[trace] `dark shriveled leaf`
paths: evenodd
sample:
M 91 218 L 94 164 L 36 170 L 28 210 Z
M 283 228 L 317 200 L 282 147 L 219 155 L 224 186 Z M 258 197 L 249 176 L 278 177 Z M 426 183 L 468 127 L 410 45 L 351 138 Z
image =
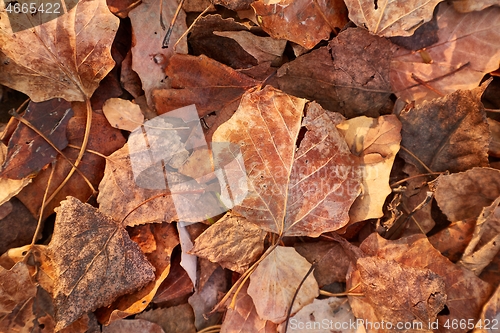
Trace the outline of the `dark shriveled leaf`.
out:
M 72 197 L 68 197 L 56 211 L 57 213 L 53 237 L 48 247 L 52 257 L 56 278 L 54 285 L 54 297 L 56 309 L 57 330 L 64 328 L 87 312 L 109 304 L 118 297 L 138 289 L 155 278 L 154 269 L 142 253 L 138 245 L 130 239 L 125 229 L 117 222 L 99 212 L 95 208 Z

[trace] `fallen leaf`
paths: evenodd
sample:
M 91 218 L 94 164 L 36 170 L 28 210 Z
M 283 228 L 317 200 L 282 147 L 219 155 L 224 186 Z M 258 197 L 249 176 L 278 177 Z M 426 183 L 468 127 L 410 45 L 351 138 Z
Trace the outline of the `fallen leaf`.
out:
M 0 233 L 2 236 L 0 239 L 0 254 L 2 254 L 11 248 L 15 248 L 21 246 L 31 243 L 37 226 L 37 222 L 26 207 L 17 199 L 14 198 L 10 201 L 5 203 L 0 206 Z
M 292 306 L 292 300 L 299 285 L 306 276 L 311 265 L 308 261 L 297 253 L 295 249 L 288 247 L 277 246 L 257 267 L 250 276 L 250 281 L 247 292 L 252 298 L 257 312 L 260 318 L 279 324 L 286 319 L 289 307 Z M 294 300 L 291 315 L 295 314 L 299 310 L 306 305 L 312 302 L 319 294 L 319 287 L 314 277 L 311 273 L 303 282 L 301 287 Z
M 136 316 L 136 318 L 147 320 L 155 323 L 161 326 L 165 332 L 172 333 L 196 333 L 196 329 L 194 325 L 194 316 L 192 308 L 189 304 L 185 303 L 180 305 L 167 308 L 159 308 L 152 310 L 146 311 Z
M 30 178 L 26 178 L 19 180 L 0 178 L 0 206 L 4 204 L 9 201 L 12 197 L 16 196 L 23 188 L 29 184 L 33 180 Z M 2 165 L 5 160 L 5 157 L 7 153 L 7 147 L 0 141 L 0 165 Z
M 52 171 L 52 164 L 39 173 L 32 183 L 25 187 L 17 196 L 35 217 L 39 215 L 44 195 L 48 187 L 49 196 L 53 194 L 55 190 L 65 179 L 72 167 L 62 156 L 57 156 L 54 173 L 49 187 L 48 180 Z M 92 150 L 104 155 L 108 155 L 124 145 L 125 140 L 119 130 L 111 127 L 103 115 L 93 112 L 89 138 L 87 146 L 87 150 Z M 87 109 L 85 103 L 73 102 L 72 107 L 75 114 L 69 121 L 66 133 L 68 141 L 74 147 L 67 147 L 62 151 L 73 163 L 76 159 L 84 137 Z M 52 214 L 55 207 L 68 196 L 72 196 L 86 202 L 94 193 L 79 174 L 75 173 L 53 199 L 48 202 L 43 215 L 43 219 Z M 88 151 L 84 155 L 82 161 L 78 167 L 96 189 L 102 177 L 106 159 Z
M 193 104 L 196 105 L 200 118 L 214 111 L 221 111 L 227 108 L 235 110 L 243 93 L 247 90 L 257 85 L 257 81 L 237 72 L 234 70 L 203 55 L 196 57 L 188 55 L 175 55 L 170 60 L 166 70 L 166 74 L 171 80 L 171 89 L 155 90 L 153 97 L 155 106 L 159 115 L 178 108 Z
M 324 108 L 331 111 L 340 112 L 348 118 L 364 115 L 372 117 L 377 117 L 381 114 L 390 112 L 392 105 L 390 98 L 392 91 L 389 81 L 389 70 L 390 60 L 397 47 L 383 38 L 371 35 L 366 30 L 359 28 L 344 30 L 326 46 L 313 51 L 285 64 L 277 72 L 279 88 L 289 94 L 316 101 Z
M 349 151 L 345 142 L 338 133 L 330 116 L 335 117 L 333 113 L 326 112 L 317 103 L 310 103 L 306 106 L 306 101 L 286 94 L 267 85 L 263 90 L 245 94 L 238 109 L 231 119 L 219 127 L 213 137 L 213 142 L 229 142 L 240 146 L 244 162 L 239 168 L 246 171 L 248 179 L 248 192 L 241 203 L 234 205 L 233 211 L 244 216 L 250 221 L 271 232 L 288 235 L 308 235 L 317 236 L 323 232 L 336 230 L 344 226 L 348 221 L 348 209 L 358 194 L 360 178 L 357 160 Z M 297 139 L 300 131 L 306 131 L 303 139 L 297 145 Z M 223 194 L 221 200 L 227 200 Z
M 357 323 L 353 325 L 356 321 L 348 302 L 345 298 L 331 297 L 325 299 L 316 299 L 310 304 L 304 307 L 292 317 L 290 318 L 288 323 L 287 332 L 302 333 L 312 332 L 313 333 L 320 333 L 328 331 L 332 332 L 353 333 L 365 333 L 362 324 Z M 284 322 L 278 327 L 278 332 L 284 332 Z
M 161 223 L 163 224 L 146 225 L 151 231 L 156 245 L 156 249 L 150 253 L 145 254 L 148 261 L 155 269 L 155 279 L 151 282 L 143 287 L 135 293 L 131 293 L 120 297 L 109 306 L 100 311 L 98 316 L 99 322 L 106 325 L 115 321 L 141 312 L 147 308 L 152 300 L 161 284 L 169 274 L 170 270 L 170 257 L 173 250 L 180 242 L 177 235 L 175 226 L 168 223 Z
M 421 50 L 430 46 L 438 42 L 438 29 L 437 20 L 435 16 L 433 16 L 432 20 L 423 24 L 414 31 L 413 35 L 404 37 L 404 36 L 391 37 L 390 40 L 393 43 L 403 47 L 409 50 L 418 51 L 420 50 L 422 56 L 425 54 L 425 50 Z
M 437 20 L 439 41 L 425 50 L 429 61 L 424 61 L 421 53 L 402 49 L 395 53 L 391 63 L 390 82 L 397 96 L 408 102 L 413 101 L 418 103 L 451 93 L 459 89 L 463 90 L 476 88 L 486 73 L 497 70 L 500 58 L 500 8 L 493 7 L 477 12 L 462 14 L 455 11 L 452 6 L 443 3 L 438 6 Z M 420 82 L 426 82 L 424 86 Z
M 213 4 L 221 5 L 225 7 L 234 11 L 242 10 L 250 8 L 250 4 L 254 2 L 256 0 L 212 0 Z
M 416 29 L 426 22 L 432 19 L 434 8 L 441 0 L 413 0 L 404 2 L 385 0 L 374 2 L 370 0 L 346 0 L 346 5 L 349 11 L 349 18 L 358 26 L 364 26 L 371 32 L 375 34 L 387 37 L 400 36 L 409 36 L 413 34 Z
M 489 146 L 489 150 L 488 155 L 496 157 L 500 157 L 500 122 L 494 120 L 490 118 L 487 118 L 488 123 L 491 135 L 491 140 Z
M 18 126 L 10 138 L 8 146 L 8 152 L 0 173 L 0 177 L 19 180 L 35 175 L 46 165 L 56 159 L 57 155 L 57 151 L 43 138 L 23 123 L 19 122 Z M 44 135 L 54 145 L 60 150 L 64 149 L 68 145 L 68 141 L 66 137 L 66 129 L 69 120 L 73 115 L 73 111 L 70 103 L 60 99 L 53 99 L 48 101 L 39 103 L 30 102 L 23 116 L 23 118 Z
M 279 40 L 268 37 L 259 37 L 247 31 L 214 31 L 214 35 L 230 38 L 238 42 L 245 51 L 257 59 L 258 63 L 269 62 L 279 65 L 286 45 L 286 40 Z
M 491 6 L 496 5 L 500 5 L 500 1 L 498 0 L 482 0 L 478 1 L 464 0 L 453 0 L 452 3 L 455 9 L 459 12 L 464 13 L 474 11 L 480 11 Z
M 477 166 L 488 166 L 488 159 L 489 131 L 483 106 L 480 99 L 484 88 L 480 87 L 471 91 L 465 90 L 460 90 L 449 95 L 427 102 L 409 107 L 401 112 L 399 117 L 402 124 L 402 140 L 401 145 L 412 153 L 425 164 L 426 168 L 406 151 L 401 151 L 400 155 L 408 162 L 417 167 L 420 173 L 443 171 L 457 172 L 464 171 Z
M 494 329 L 498 328 L 498 324 L 500 315 L 500 287 L 497 287 L 496 291 L 493 294 L 489 300 L 485 303 L 478 321 L 476 323 L 474 333 L 492 333 Z
M 337 126 L 353 154 L 361 157 L 362 180 L 363 193 L 354 201 L 349 213 L 350 217 L 350 223 L 353 223 L 373 218 L 379 218 L 383 216 L 383 208 L 386 198 L 392 191 L 389 185 L 389 178 L 397 152 L 399 151 L 399 144 L 401 140 L 401 124 L 395 115 L 390 115 L 386 116 L 382 116 L 377 119 L 365 117 L 359 117 L 347 120 Z
M 153 333 L 165 333 L 161 326 L 152 322 L 143 319 L 139 319 L 125 320 L 121 319 L 113 322 L 107 326 L 103 326 L 102 331 L 104 333 L 126 333 L 130 332 L 130 333 L 134 332 Z
M 144 116 L 141 111 L 140 106 L 130 101 L 118 98 L 112 98 L 107 100 L 104 104 L 102 108 L 104 114 L 111 126 L 123 130 L 132 131 L 144 123 Z
M 266 333 L 272 333 L 276 332 L 276 324 L 260 318 L 256 311 L 252 298 L 248 295 L 247 290 L 249 282 L 247 281 L 238 292 L 234 305 L 234 308 L 228 308 L 220 330 L 221 333 L 243 333 L 247 332 Z
M 195 240 L 195 245 L 189 252 L 199 257 L 206 258 L 213 262 L 219 263 L 222 267 L 243 274 L 253 262 L 257 260 L 264 251 L 264 239 L 266 234 L 263 230 L 249 222 L 244 218 L 227 213 L 226 215 L 209 228 Z
M 88 311 L 92 311 L 99 307 L 108 305 L 119 296 L 129 293 L 143 286 L 154 279 L 154 269 L 141 252 L 137 244 L 131 241 L 126 231 L 119 223 L 100 213 L 95 208 L 72 197 L 68 197 L 57 210 L 54 232 L 48 248 L 51 254 L 56 275 L 54 286 L 54 300 L 56 308 L 57 330 L 64 328 Z
M 152 302 L 156 304 L 161 305 L 171 301 L 174 302 L 177 300 L 184 299 L 187 301 L 187 296 L 191 294 L 194 290 L 193 285 L 187 273 L 180 265 L 180 255 L 177 255 L 172 259 L 171 268 L 167 278 L 163 281 L 153 299 Z
M 429 241 L 440 253 L 451 261 L 456 262 L 461 258 L 462 254 L 472 238 L 472 234 L 476 223 L 475 219 L 466 219 L 468 220 L 454 222 L 446 228 L 433 235 L 428 237 Z
M 4 85 L 26 93 L 35 102 L 41 102 L 54 98 L 63 98 L 68 101 L 83 101 L 91 97 L 101 81 L 114 66 L 114 62 L 111 57 L 110 50 L 113 39 L 118 28 L 119 20 L 109 11 L 105 0 L 97 1 L 79 1 L 77 5 L 66 13 L 49 22 L 50 16 L 41 14 L 33 20 L 32 15 L 27 15 L 30 26 L 22 27 L 26 30 L 15 32 L 15 22 L 10 21 L 5 10 L 0 13 L 0 45 L 2 45 L 0 53 L 0 83 Z M 25 15 L 15 15 L 16 19 Z M 2 2 L 2 8 L 6 5 Z M 69 0 L 68 5 L 73 2 Z
M 342 28 L 347 22 L 347 11 L 343 2 L 334 0 L 323 0 L 319 1 L 303 0 L 296 1 L 288 0 L 282 0 L 270 1 L 258 0 L 251 4 L 259 18 L 259 24 L 270 36 L 276 39 L 285 39 L 296 43 L 308 49 L 312 48 L 322 40 L 326 40 L 330 37 L 330 33 L 336 28 Z
M 489 168 L 474 168 L 464 172 L 448 175 L 442 175 L 437 180 L 437 185 L 435 195 L 436 200 L 443 213 L 447 216 L 450 221 L 463 221 L 469 219 L 477 219 L 484 208 L 491 205 L 496 198 L 500 196 L 500 170 Z
M 484 208 L 478 219 L 470 242 L 465 250 L 461 259 L 457 264 L 470 270 L 477 275 L 480 275 L 481 271 L 490 263 L 500 250 L 500 209 L 498 206 L 500 203 L 500 196 L 489 206 Z
M 139 4 L 137 1 L 133 0 L 107 0 L 107 3 L 109 8 L 112 13 L 121 18 L 125 18 L 128 17 L 128 13 Z
M 127 91 L 135 98 L 137 98 L 144 95 L 144 91 L 142 89 L 142 84 L 141 80 L 136 72 L 132 70 L 132 54 L 130 50 L 124 59 L 121 64 L 120 81 L 123 88 Z
M 159 16 L 160 7 L 163 9 L 162 14 L 163 22 L 171 22 L 178 5 L 176 1 L 171 1 L 165 2 L 161 6 L 161 0 L 144 0 L 135 8 L 129 12 L 129 16 L 132 26 L 132 69 L 138 74 L 141 79 L 147 102 L 150 107 L 153 107 L 152 98 L 153 89 L 169 88 L 170 84 L 165 73 L 165 69 L 171 57 L 175 54 L 173 46 L 185 31 L 187 27 L 185 23 L 185 13 L 181 10 L 172 31 L 170 38 L 170 48 L 162 48 L 162 44 L 165 32 L 162 28 Z M 179 43 L 176 49 L 176 53 L 187 53 L 187 43 L 185 37 Z
M 374 233 L 361 243 L 360 249 L 368 255 L 389 261 L 393 261 L 402 266 L 409 266 L 419 270 L 429 270 L 441 277 L 445 284 L 446 304 L 449 313 L 442 313 L 437 317 L 439 328 L 444 328 L 444 323 L 465 318 L 477 318 L 484 303 L 488 298 L 492 290 L 491 286 L 477 277 L 471 272 L 455 265 L 433 248 L 424 235 L 414 235 L 393 241 L 386 240 Z M 355 296 L 349 296 L 349 301 L 354 314 L 358 318 L 363 318 L 370 321 L 378 321 L 373 308 L 359 297 Z M 357 286 L 359 275 L 351 272 L 348 276 L 347 290 Z M 444 332 L 466 332 L 466 329 L 443 329 Z M 358 288 L 351 291 L 358 292 Z

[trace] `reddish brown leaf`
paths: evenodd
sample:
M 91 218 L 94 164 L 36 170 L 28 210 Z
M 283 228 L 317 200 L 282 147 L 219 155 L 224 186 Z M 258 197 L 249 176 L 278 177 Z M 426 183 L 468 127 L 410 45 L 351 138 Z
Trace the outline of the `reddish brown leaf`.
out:
M 37 222 L 26 207 L 18 200 L 14 198 L 10 201 L 0 206 L 0 233 L 2 236 L 0 239 L 0 254 L 2 254 L 9 249 L 29 244 L 33 238 L 37 226 Z
M 476 326 L 474 333 L 490 333 L 499 328 L 500 306 L 500 287 L 497 287 L 496 291 L 493 294 L 489 300 L 485 304 L 482 311 L 481 315 L 478 320 Z
M 464 171 L 476 166 L 488 166 L 488 156 L 489 132 L 483 105 L 480 100 L 484 87 L 471 90 L 461 90 L 443 97 L 405 109 L 400 114 L 400 120 L 403 125 L 401 145 L 413 153 L 426 165 L 427 169 L 406 151 L 401 152 L 402 157 L 408 162 L 416 166 L 421 173 L 426 173 L 430 171 L 448 171 L 455 172 Z
M 475 219 L 467 219 L 467 220 L 455 222 L 445 229 L 429 237 L 429 241 L 436 249 L 440 251 L 443 256 L 447 257 L 450 261 L 455 262 L 459 260 L 472 237 L 472 235 L 475 225 Z
M 316 101 L 327 110 L 339 112 L 349 118 L 361 115 L 376 117 L 382 113 L 386 113 L 392 109 L 392 103 L 389 98 L 392 91 L 389 81 L 389 60 L 397 47 L 385 39 L 369 34 L 365 29 L 358 28 L 345 30 L 341 33 L 326 46 L 299 57 L 295 60 L 282 66 L 278 72 L 278 83 L 280 89 L 290 94 Z
M 347 11 L 343 1 L 331 0 L 322 0 L 318 1 L 304 0 L 283 0 L 270 2 L 262 0 L 258 0 L 251 4 L 253 8 L 260 19 L 259 23 L 266 32 L 272 37 L 276 39 L 286 39 L 296 43 L 308 49 L 312 48 L 322 40 L 327 40 L 334 28 L 342 28 L 347 22 Z
M 263 90 L 245 94 L 234 116 L 218 128 L 213 137 L 213 142 L 231 142 L 240 146 L 245 165 L 239 167 L 246 171 L 248 179 L 248 192 L 243 201 L 235 206 L 233 210 L 264 229 L 280 234 L 293 235 L 318 235 L 324 232 L 339 229 L 348 222 L 348 209 L 359 193 L 360 178 L 358 161 L 349 151 L 345 142 L 339 134 L 332 119 L 336 115 L 325 111 L 316 103 L 311 103 L 305 108 L 306 101 L 286 94 L 267 85 Z M 297 144 L 297 139 L 301 130 L 305 132 L 304 138 Z
M 234 11 L 249 9 L 250 8 L 250 4 L 254 2 L 256 0 L 212 0 L 213 4 L 221 5 Z
M 57 322 L 56 330 L 64 328 L 87 312 L 108 304 L 121 295 L 126 294 L 143 286 L 154 278 L 154 269 L 141 252 L 137 244 L 131 241 L 125 229 L 117 222 L 102 214 L 88 204 L 84 204 L 72 197 L 68 197 L 56 211 L 57 215 L 55 223 L 54 233 L 48 248 L 51 254 L 56 275 L 54 286 L 54 296 Z
M 186 271 L 180 265 L 180 255 L 173 257 L 170 272 L 166 279 L 162 283 L 152 301 L 156 304 L 163 304 L 171 301 L 174 302 L 181 300 L 184 298 L 187 300 L 187 296 L 192 293 L 194 289 L 191 281 Z
M 192 104 L 196 105 L 200 117 L 204 116 L 215 111 L 221 111 L 227 108 L 235 110 L 242 94 L 253 86 L 257 85 L 257 81 L 237 72 L 226 66 L 202 55 L 197 57 L 186 55 L 175 55 L 170 60 L 165 72 L 171 80 L 171 89 L 156 90 L 153 95 L 155 106 L 159 115 L 172 110 Z
M 100 82 L 112 68 L 114 64 L 110 52 L 111 44 L 117 30 L 119 21 L 109 10 L 105 0 L 97 1 L 79 1 L 77 5 L 66 13 L 49 22 L 44 22 L 51 19 L 49 15 L 39 15 L 34 20 L 31 14 L 25 15 L 19 14 L 19 18 L 28 16 L 27 26 L 23 26 L 24 30 L 13 33 L 15 21 L 11 23 L 5 10 L 0 13 L 0 44 L 3 48 L 0 52 L 0 83 L 26 93 L 34 102 L 40 102 L 57 97 L 61 97 L 68 101 L 81 101 L 91 97 Z
M 57 156 L 57 151 L 50 146 L 48 142 L 23 123 L 19 123 L 15 131 L 10 138 L 8 148 L 8 152 L 2 169 L 0 173 L 0 177 L 20 180 L 28 176 L 36 174 L 47 164 L 54 160 Z M 66 136 L 66 129 L 69 120 L 73 115 L 71 104 L 61 99 L 52 99 L 52 100 L 40 103 L 29 102 L 23 118 L 43 134 L 60 150 L 64 149 L 68 143 Z
M 165 333 L 165 331 L 158 325 L 149 321 L 141 319 L 133 319 L 131 320 L 119 320 L 112 323 L 108 326 L 104 326 L 102 330 L 103 333 L 117 333 L 130 332 L 153 333 Z

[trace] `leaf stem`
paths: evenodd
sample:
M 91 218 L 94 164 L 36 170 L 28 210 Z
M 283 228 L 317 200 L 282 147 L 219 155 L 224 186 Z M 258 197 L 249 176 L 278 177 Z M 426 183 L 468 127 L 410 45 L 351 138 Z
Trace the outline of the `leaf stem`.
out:
M 412 152 L 405 147 L 401 145 L 400 144 L 400 148 L 410 155 L 412 157 L 423 166 L 426 171 L 428 171 L 428 173 L 436 173 L 433 171 L 422 161 Z

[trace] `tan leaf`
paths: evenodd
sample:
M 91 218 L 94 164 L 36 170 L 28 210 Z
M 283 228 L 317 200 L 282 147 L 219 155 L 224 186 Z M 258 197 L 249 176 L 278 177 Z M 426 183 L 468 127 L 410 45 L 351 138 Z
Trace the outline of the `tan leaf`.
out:
M 346 4 L 349 11 L 349 18 L 358 26 L 364 26 L 371 32 L 375 34 L 387 37 L 400 36 L 411 36 L 418 27 L 432 19 L 434 8 L 441 0 L 415 0 L 400 2 L 402 1 L 381 0 L 374 2 L 370 0 L 346 0 Z
M 195 240 L 195 245 L 188 253 L 208 259 L 213 262 L 217 262 L 223 267 L 243 274 L 253 262 L 257 260 L 264 251 L 264 240 L 266 233 L 254 224 L 250 223 L 244 218 L 227 213 L 226 215 L 209 228 Z
M 131 50 L 132 54 L 132 69 L 140 76 L 142 83 L 142 89 L 144 90 L 148 105 L 153 108 L 151 95 L 154 89 L 170 88 L 170 83 L 165 74 L 165 69 L 171 57 L 175 54 L 173 46 L 187 28 L 186 24 L 185 13 L 181 10 L 172 31 L 170 39 L 170 47 L 166 48 L 162 48 L 162 44 L 165 33 L 161 26 L 159 9 L 162 8 L 162 14 L 163 22 L 171 22 L 178 5 L 175 1 L 170 1 L 160 4 L 161 0 L 143 0 L 139 5 L 129 12 L 129 17 L 131 21 L 133 36 L 133 42 Z M 187 43 L 185 38 L 179 42 L 176 51 L 178 53 L 187 53 Z M 187 105 L 192 103 L 188 103 L 181 106 Z
M 476 323 L 476 327 L 473 333 L 493 333 L 493 330 L 498 328 L 499 323 L 500 319 L 500 286 L 499 286 L 488 301 L 485 304 L 482 310 L 481 315 Z
M 464 172 L 448 175 L 442 175 L 437 180 L 437 186 L 435 194 L 436 201 L 443 212 L 448 218 L 452 222 L 478 218 L 484 208 L 491 205 L 496 198 L 500 196 L 500 170 L 489 168 L 474 168 Z
M 306 276 L 311 265 L 308 261 L 297 253 L 294 248 L 278 246 L 260 263 L 250 277 L 250 283 L 248 287 L 248 293 L 252 298 L 254 302 L 256 310 L 260 318 L 277 323 L 283 322 L 286 318 L 289 307 L 291 306 L 293 297 L 300 283 Z M 291 313 L 292 315 L 311 302 L 319 295 L 319 289 L 317 283 L 312 274 L 310 274 L 303 283 L 294 301 Z
M 358 161 L 349 151 L 330 117 L 337 117 L 332 113 L 326 112 L 317 103 L 310 103 L 305 107 L 306 101 L 286 94 L 267 85 L 263 90 L 245 94 L 238 109 L 231 119 L 219 127 L 213 137 L 213 142 L 229 142 L 240 146 L 245 165 L 238 167 L 247 172 L 248 182 L 248 193 L 242 202 L 233 207 L 234 211 L 266 230 L 281 234 L 292 235 L 318 235 L 324 232 L 339 229 L 348 222 L 348 209 L 359 193 L 359 176 Z M 302 130 L 307 132 L 296 148 L 298 134 Z
M 31 24 L 23 27 L 25 30 L 14 32 L 15 28 L 10 24 L 18 24 L 9 20 L 6 11 L 0 11 L 0 83 L 25 93 L 35 102 L 40 102 L 54 98 L 61 97 L 68 101 L 82 101 L 90 97 L 97 88 L 99 83 L 114 66 L 110 51 L 111 46 L 120 21 L 109 11 L 105 0 L 97 1 L 79 1 L 69 12 L 50 21 L 50 15 L 38 15 L 38 19 L 33 19 L 31 14 L 12 15 L 20 18 L 25 17 L 25 22 Z M 4 8 L 5 2 L 1 0 L 0 8 Z
M 259 37 L 247 31 L 214 31 L 215 35 L 233 39 L 238 42 L 245 51 L 257 59 L 258 63 L 265 62 L 270 62 L 279 63 L 286 45 L 286 40 L 280 40 L 268 37 Z
M 0 207 L 7 202 L 13 197 L 17 195 L 24 187 L 31 183 L 32 179 L 30 178 L 26 178 L 18 180 L 12 179 L 0 178 Z M 0 166 L 4 163 L 7 152 L 7 148 L 3 142 L 0 142 Z
M 151 302 L 161 284 L 167 277 L 170 271 L 170 257 L 173 250 L 179 243 L 175 225 L 166 223 L 151 225 L 145 225 L 144 228 L 150 229 L 155 241 L 156 246 L 155 250 L 150 253 L 146 253 L 146 257 L 155 269 L 155 279 L 136 292 L 122 296 L 110 305 L 100 311 L 98 317 L 100 322 L 106 325 L 117 320 L 142 312 Z
M 306 333 L 310 332 L 314 333 L 331 332 L 354 333 L 365 333 L 363 326 L 358 324 L 352 325 L 356 321 L 348 302 L 345 298 L 330 297 L 326 299 L 316 299 L 310 304 L 304 307 L 289 320 L 287 332 L 302 333 Z M 278 332 L 284 332 L 284 322 L 278 327 Z
M 252 298 L 248 295 L 247 290 L 249 282 L 247 281 L 239 291 L 236 297 L 234 308 L 228 308 L 220 330 L 221 333 L 244 333 L 248 332 L 263 333 L 272 333 L 276 332 L 276 324 L 260 318 L 256 311 Z
M 386 240 L 374 232 L 360 246 L 361 250 L 370 256 L 389 261 L 395 261 L 398 265 L 412 267 L 422 272 L 428 270 L 437 275 L 443 280 L 445 285 L 446 303 L 449 313 L 442 313 L 437 317 L 439 328 L 443 328 L 445 323 L 466 318 L 477 318 L 484 303 L 488 298 L 492 290 L 491 285 L 483 281 L 467 270 L 456 266 L 443 256 L 432 246 L 424 235 L 414 235 L 393 241 Z M 366 320 L 380 322 L 373 307 L 361 298 L 356 296 L 349 296 L 349 300 L 355 316 Z M 348 273 L 347 289 L 349 290 L 361 282 L 358 273 Z M 459 329 L 453 330 L 445 329 L 445 332 L 467 332 L 467 329 Z M 395 296 L 397 292 L 404 292 L 399 288 L 393 288 L 390 293 Z M 427 323 L 423 323 L 423 328 L 428 330 Z M 360 288 L 351 290 L 355 292 L 360 292 Z M 424 302 L 416 305 L 423 306 Z M 418 284 L 413 287 L 419 288 Z M 432 305 L 425 302 L 428 306 Z
M 471 91 L 465 90 L 460 90 L 444 97 L 435 99 L 415 106 L 411 105 L 400 113 L 400 120 L 403 126 L 402 131 L 402 140 L 401 145 L 415 155 L 426 165 L 427 169 L 406 151 L 401 151 L 401 155 L 407 162 L 416 166 L 421 173 L 426 173 L 431 171 L 446 171 L 455 172 L 464 171 L 476 166 L 488 166 L 488 159 L 489 131 L 483 106 L 480 99 L 484 86 Z
M 334 28 L 341 28 L 347 23 L 346 10 L 344 2 L 335 0 L 322 0 L 318 1 L 304 0 L 276 0 L 272 1 L 264 0 L 259 0 L 252 3 L 252 6 L 259 18 L 259 22 L 262 28 L 272 37 L 276 39 L 286 39 L 296 43 L 308 49 L 312 48 L 322 40 L 327 40 Z
M 111 98 L 106 101 L 102 107 L 103 112 L 111 126 L 123 130 L 132 131 L 144 123 L 144 116 L 141 111 L 140 106 L 127 100 L 122 99 L 118 98 Z
M 342 32 L 335 38 L 330 41 L 328 46 L 322 47 L 283 65 L 277 72 L 279 88 L 288 94 L 316 101 L 327 110 L 339 112 L 349 118 L 363 115 L 375 117 L 392 109 L 392 103 L 389 98 L 392 92 L 389 79 L 390 60 L 397 47 L 384 38 L 372 35 L 362 28 L 351 28 Z
M 459 12 L 464 13 L 474 11 L 479 11 L 491 6 L 495 5 L 499 6 L 500 5 L 500 1 L 498 0 L 453 0 L 452 3 L 455 9 Z
M 408 102 L 413 100 L 418 103 L 424 100 L 430 100 L 440 96 L 439 94 L 449 94 L 459 89 L 465 90 L 477 87 L 486 73 L 497 70 L 500 59 L 500 8 L 493 7 L 477 12 L 462 14 L 456 12 L 453 7 L 443 2 L 439 6 L 437 16 L 439 41 L 425 49 L 428 60 L 424 61 L 422 53 L 401 49 L 394 55 L 391 64 L 390 82 L 397 96 Z M 418 82 L 426 82 L 427 87 Z
M 126 320 L 118 320 L 112 323 L 108 326 L 103 326 L 102 331 L 104 333 L 119 333 L 130 332 L 153 333 L 165 333 L 161 326 L 152 322 L 142 319 L 138 319 Z
M 484 268 L 490 263 L 500 250 L 500 208 L 498 207 L 500 203 L 500 196 L 489 206 L 484 208 L 477 221 L 475 229 L 470 242 L 464 252 L 462 257 L 457 264 L 464 267 L 479 275 Z
M 353 154 L 361 157 L 362 161 L 361 166 L 363 174 L 362 179 L 363 192 L 355 201 L 351 207 L 349 215 L 351 223 L 357 222 L 373 218 L 378 218 L 383 216 L 382 209 L 385 202 L 386 198 L 392 191 L 389 185 L 389 178 L 396 155 L 399 150 L 399 144 L 401 140 L 401 124 L 395 115 L 380 116 L 377 120 L 372 118 L 364 117 L 353 118 L 342 123 L 336 126 L 344 137 Z
M 167 308 L 159 308 L 152 310 L 146 311 L 136 316 L 136 318 L 147 320 L 161 326 L 165 332 L 172 333 L 195 333 L 196 329 L 194 325 L 194 316 L 193 311 L 190 305 L 186 303 L 180 305 Z
M 54 299 L 56 308 L 57 330 L 64 328 L 87 312 L 109 304 L 119 296 L 129 293 L 143 286 L 155 278 L 154 269 L 141 252 L 137 244 L 131 241 L 124 228 L 117 222 L 102 214 L 88 204 L 84 204 L 72 197 L 68 197 L 56 211 L 56 218 L 53 236 L 49 245 L 49 249 L 56 272 L 56 279 L 54 285 Z

